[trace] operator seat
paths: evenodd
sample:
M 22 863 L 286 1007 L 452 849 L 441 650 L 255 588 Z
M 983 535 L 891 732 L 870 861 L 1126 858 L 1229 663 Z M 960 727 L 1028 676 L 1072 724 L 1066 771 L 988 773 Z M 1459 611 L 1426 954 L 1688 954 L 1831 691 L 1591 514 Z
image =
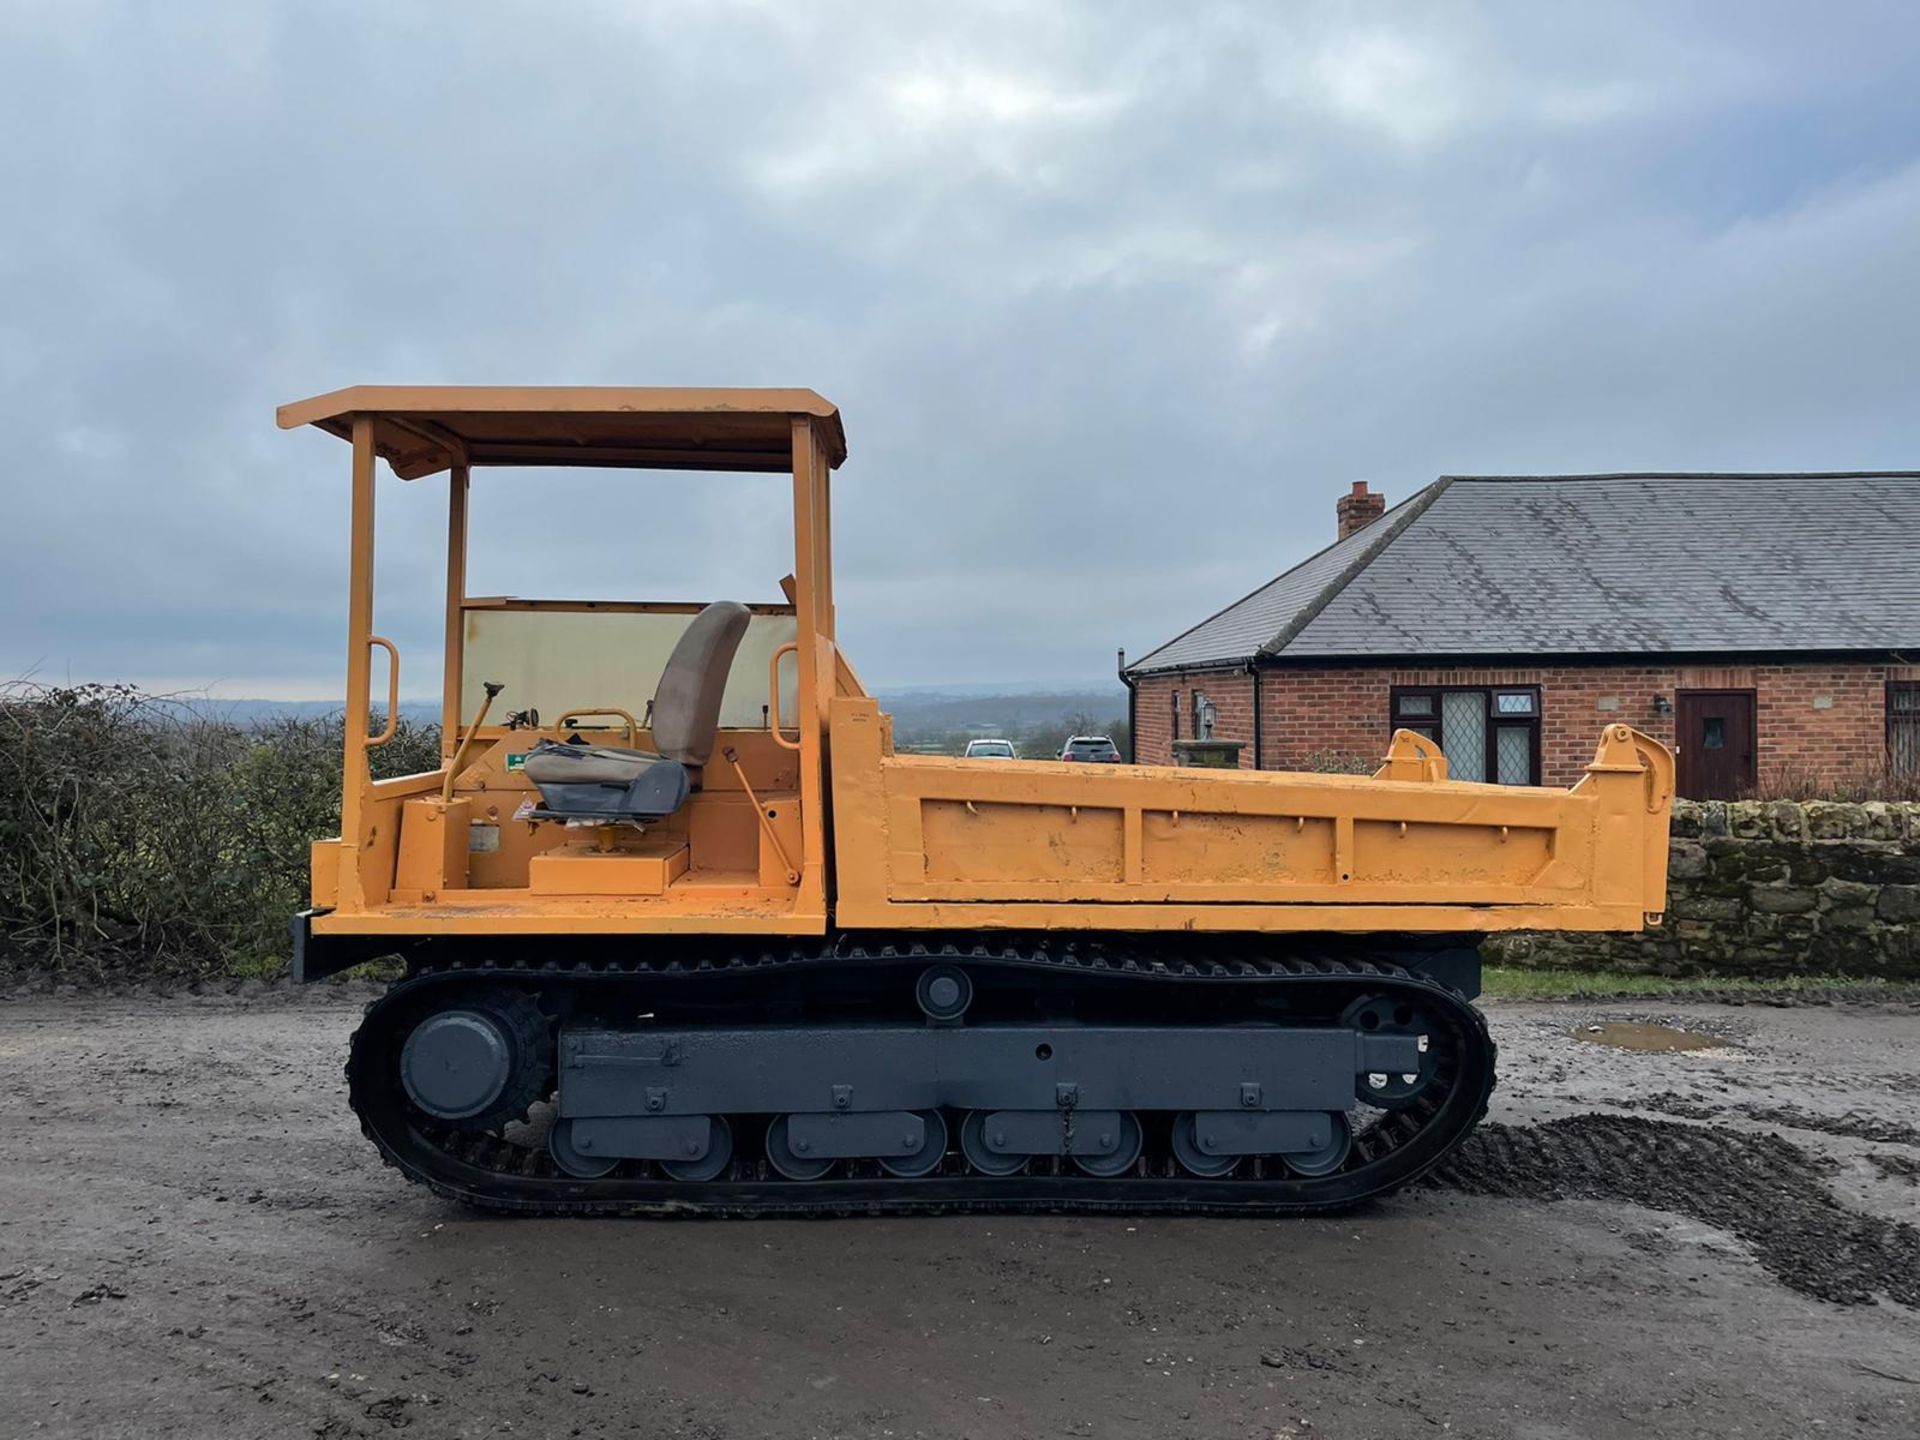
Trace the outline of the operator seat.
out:
M 671 815 L 685 803 L 694 785 L 693 772 L 710 760 L 716 737 L 723 694 L 736 651 L 751 619 L 747 606 L 734 602 L 714 602 L 696 616 L 672 651 L 656 688 L 651 711 L 651 731 L 658 753 L 623 747 L 541 741 L 527 756 L 523 772 L 539 789 L 543 803 L 531 812 L 531 818 L 612 822 L 657 820 Z

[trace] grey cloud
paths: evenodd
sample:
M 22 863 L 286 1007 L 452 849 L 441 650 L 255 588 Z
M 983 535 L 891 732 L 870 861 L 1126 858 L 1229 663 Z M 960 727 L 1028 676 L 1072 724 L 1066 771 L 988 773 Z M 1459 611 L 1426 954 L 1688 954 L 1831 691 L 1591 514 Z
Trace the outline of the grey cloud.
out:
M 0 671 L 222 684 L 227 693 L 333 693 L 342 667 L 345 447 L 272 428 L 276 403 L 355 381 L 812 384 L 844 407 L 854 456 L 836 490 L 842 638 L 871 682 L 1096 678 L 1324 543 L 1335 492 L 1362 475 L 1397 497 L 1444 470 L 1915 465 L 1915 243 L 1920 240 L 1920 19 L 1894 5 L 1829 14 L 1789 5 L 1546 7 L 1144 6 L 621 5 L 387 4 L 126 7 L 74 3 L 0 9 L 0 189 L 13 203 L 0 244 L 0 412 L 7 420 Z M 780 487 L 751 477 L 691 489 L 665 574 L 639 563 L 667 486 L 587 478 L 620 517 L 584 552 L 543 542 L 527 520 L 552 478 L 481 476 L 476 579 L 528 592 L 770 597 L 784 562 Z M 431 693 L 440 520 L 431 487 L 387 484 L 380 521 L 381 622 L 409 651 L 409 690 Z

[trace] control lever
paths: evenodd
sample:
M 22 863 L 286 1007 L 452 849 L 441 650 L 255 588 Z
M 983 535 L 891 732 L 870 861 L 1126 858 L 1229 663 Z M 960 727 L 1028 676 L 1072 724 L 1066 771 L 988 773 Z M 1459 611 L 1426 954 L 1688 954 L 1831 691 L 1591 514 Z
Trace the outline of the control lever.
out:
M 451 803 L 455 780 L 465 755 L 476 733 L 484 721 L 494 699 L 506 688 L 502 682 L 483 682 L 484 699 L 478 714 L 462 736 L 448 766 L 442 789 L 442 803 Z

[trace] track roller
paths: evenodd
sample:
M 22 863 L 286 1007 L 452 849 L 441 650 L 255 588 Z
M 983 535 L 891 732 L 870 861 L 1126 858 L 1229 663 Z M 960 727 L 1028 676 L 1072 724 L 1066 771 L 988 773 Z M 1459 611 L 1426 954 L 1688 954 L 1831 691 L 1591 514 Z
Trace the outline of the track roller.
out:
M 1331 1134 L 1326 1144 L 1315 1151 L 1286 1153 L 1281 1157 L 1290 1169 L 1299 1175 L 1314 1178 L 1332 1175 L 1343 1166 L 1352 1148 L 1352 1125 L 1345 1113 L 1330 1112 Z
M 917 1112 L 925 1126 L 925 1139 L 921 1148 L 911 1156 L 883 1157 L 880 1161 L 882 1169 L 892 1175 L 904 1178 L 917 1178 L 930 1174 L 939 1167 L 946 1154 L 949 1140 L 949 1131 L 942 1113 L 936 1110 Z
M 985 1111 L 969 1111 L 962 1122 L 960 1140 L 962 1152 L 971 1167 L 980 1174 L 996 1177 L 1012 1176 L 1024 1170 L 1028 1163 L 1029 1156 L 1014 1154 L 1003 1154 L 989 1147 L 985 1129 L 987 1116 Z
M 1144 1144 L 1143 1129 L 1136 1115 L 1130 1111 L 1120 1113 L 1118 1132 L 1111 1152 L 1095 1156 L 1076 1152 L 1072 1157 L 1076 1166 L 1089 1175 L 1102 1178 L 1109 1178 L 1125 1175 L 1139 1160 Z
M 775 1171 L 789 1180 L 805 1182 L 820 1179 L 832 1169 L 835 1160 L 831 1157 L 819 1158 L 798 1152 L 789 1137 L 789 1117 L 783 1115 L 775 1118 L 768 1125 L 765 1146 L 768 1159 Z
M 572 1120 L 555 1118 L 548 1135 L 548 1151 L 556 1166 L 568 1176 L 583 1180 L 599 1179 L 611 1173 L 620 1157 L 592 1155 L 577 1148 L 574 1139 Z
M 664 1160 L 659 1162 L 663 1172 L 673 1179 L 689 1183 L 698 1183 L 714 1180 L 726 1170 L 733 1157 L 732 1131 L 724 1116 L 715 1115 L 711 1117 L 711 1127 L 708 1149 L 705 1155 L 689 1160 Z
M 970 1006 L 973 996 L 973 983 L 964 970 L 950 965 L 937 965 L 923 971 L 916 982 L 915 999 L 925 1017 L 937 1024 L 957 1024 Z
M 1190 1174 L 1203 1178 L 1217 1178 L 1231 1173 L 1238 1165 L 1242 1157 L 1231 1154 L 1217 1155 L 1208 1153 L 1201 1148 L 1196 1128 L 1198 1118 L 1195 1112 L 1187 1111 L 1173 1115 L 1170 1137 L 1171 1148 L 1178 1163 Z

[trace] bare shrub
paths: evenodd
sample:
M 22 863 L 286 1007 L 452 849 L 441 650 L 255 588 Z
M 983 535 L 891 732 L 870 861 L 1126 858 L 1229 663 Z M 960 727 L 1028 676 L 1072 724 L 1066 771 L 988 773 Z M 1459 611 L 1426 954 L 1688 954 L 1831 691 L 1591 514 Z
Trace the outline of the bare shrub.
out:
M 0 687 L 0 938 L 11 964 L 93 974 L 262 972 L 288 954 L 288 917 L 305 903 L 308 842 L 337 830 L 343 739 L 342 717 L 286 718 L 255 727 L 219 719 L 209 709 L 116 685 L 48 686 L 20 682 Z M 374 753 L 382 773 L 407 773 L 439 766 L 438 728 L 403 722 L 393 743 Z
M 1381 761 L 1377 758 L 1331 749 L 1314 750 L 1305 757 L 1301 769 L 1308 772 L 1340 774 L 1371 774 L 1380 767 Z
M 1743 798 L 1759 800 L 1833 800 L 1857 803 L 1867 801 L 1920 801 L 1920 772 L 1901 772 L 1884 765 L 1834 773 L 1801 760 L 1786 760 L 1767 766 Z

